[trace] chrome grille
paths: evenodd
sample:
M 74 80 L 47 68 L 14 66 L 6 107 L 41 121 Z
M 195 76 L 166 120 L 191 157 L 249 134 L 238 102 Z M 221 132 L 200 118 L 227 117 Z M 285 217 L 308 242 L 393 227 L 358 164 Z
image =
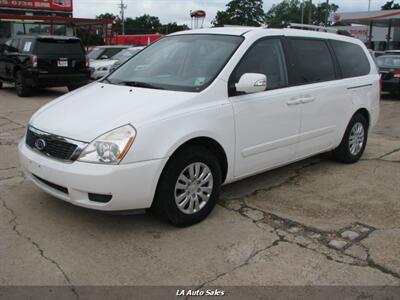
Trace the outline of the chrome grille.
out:
M 50 157 L 62 160 L 69 161 L 75 161 L 79 156 L 83 149 L 86 147 L 87 143 L 82 142 L 69 139 L 41 131 L 29 125 L 26 136 L 26 144 L 32 149 Z

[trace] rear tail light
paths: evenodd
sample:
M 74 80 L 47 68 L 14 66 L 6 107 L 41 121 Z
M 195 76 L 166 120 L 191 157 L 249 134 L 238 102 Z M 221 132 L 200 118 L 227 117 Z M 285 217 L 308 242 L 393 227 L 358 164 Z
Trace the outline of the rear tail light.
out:
M 32 55 L 30 58 L 30 62 L 32 67 L 35 68 L 39 67 L 38 66 L 38 62 L 37 57 L 36 55 Z
M 90 66 L 90 60 L 88 56 L 86 56 L 86 68 L 89 68 Z
M 393 77 L 396 78 L 400 78 L 400 71 L 396 71 L 393 73 Z

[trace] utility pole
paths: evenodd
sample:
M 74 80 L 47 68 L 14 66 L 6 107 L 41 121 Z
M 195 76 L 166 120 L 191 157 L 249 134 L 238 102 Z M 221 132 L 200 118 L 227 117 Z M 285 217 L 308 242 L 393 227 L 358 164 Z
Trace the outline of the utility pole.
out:
M 369 0 L 368 11 L 370 11 L 371 5 L 371 0 Z
M 310 0 L 309 3 L 310 7 L 309 8 L 309 24 L 312 24 L 312 0 Z
M 304 0 L 302 0 L 301 9 L 301 24 L 304 24 Z
M 124 5 L 124 4 L 123 0 L 121 0 L 121 3 L 119 5 L 121 15 L 122 25 L 122 35 L 125 35 L 125 20 L 124 13 L 126 8 L 127 10 L 127 5 Z
M 328 24 L 328 20 L 330 12 L 329 1 L 330 0 L 326 0 L 326 8 L 325 21 L 325 25 L 327 28 Z

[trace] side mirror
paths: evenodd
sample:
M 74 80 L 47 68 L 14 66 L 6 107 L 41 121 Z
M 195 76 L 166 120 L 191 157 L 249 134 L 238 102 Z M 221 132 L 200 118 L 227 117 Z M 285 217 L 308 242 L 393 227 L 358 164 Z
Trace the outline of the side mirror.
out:
M 103 55 L 99 58 L 103 60 L 105 59 L 107 59 L 110 58 L 106 55 Z
M 238 83 L 235 84 L 236 90 L 238 92 L 246 93 L 247 94 L 261 92 L 266 90 L 267 84 L 267 79 L 266 75 L 257 73 L 246 73 L 241 76 L 241 77 Z

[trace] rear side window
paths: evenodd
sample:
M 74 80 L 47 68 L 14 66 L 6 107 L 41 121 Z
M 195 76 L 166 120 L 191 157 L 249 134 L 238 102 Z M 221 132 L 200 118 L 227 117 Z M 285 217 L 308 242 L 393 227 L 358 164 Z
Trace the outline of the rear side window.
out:
M 313 83 L 334 80 L 336 76 L 335 73 L 334 61 L 330 52 L 327 44 L 324 40 L 308 39 L 291 39 L 291 43 L 293 51 L 297 56 L 295 57 L 296 65 L 296 70 L 298 83 L 303 84 Z
M 35 44 L 35 50 L 36 54 L 41 55 L 84 55 L 84 50 L 79 40 L 72 39 L 70 40 L 45 39 L 44 39 L 38 39 Z
M 280 39 L 265 39 L 256 42 L 245 55 L 237 66 L 230 79 L 230 89 L 232 89 L 233 85 L 238 82 L 243 74 L 248 73 L 256 73 L 265 74 L 267 77 L 267 89 L 273 89 L 285 87 L 288 83 L 285 59 L 282 45 Z
M 359 45 L 351 43 L 339 41 L 331 41 L 331 43 L 336 55 L 344 78 L 357 77 L 366 75 L 370 73 L 370 64 L 368 59 L 363 49 Z

